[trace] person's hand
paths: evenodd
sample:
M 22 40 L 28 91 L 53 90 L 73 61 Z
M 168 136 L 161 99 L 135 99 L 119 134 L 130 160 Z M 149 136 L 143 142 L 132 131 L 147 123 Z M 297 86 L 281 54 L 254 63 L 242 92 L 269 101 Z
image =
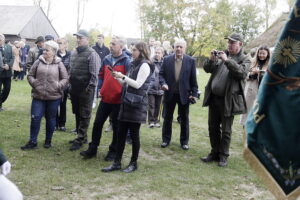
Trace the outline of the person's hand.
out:
M 123 78 L 125 75 L 120 72 L 116 71 L 112 71 L 114 72 L 111 72 L 112 76 L 116 78 Z
M 169 85 L 166 84 L 162 85 L 161 89 L 162 87 L 162 90 L 167 91 L 168 90 L 168 86 Z
M 197 98 L 193 96 L 189 96 L 190 103 L 193 104 L 197 102 Z
M 255 68 L 253 68 L 252 70 L 251 68 L 251 73 L 252 75 L 257 74 L 259 73 L 259 69 Z
M 9 66 L 6 64 L 4 64 L 3 67 L 5 70 L 9 70 Z
M 9 161 L 7 161 L 1 165 L 1 173 L 5 176 L 10 173 L 11 169 L 11 165 Z
M 219 55 L 218 56 L 221 60 L 226 61 L 228 58 L 225 52 L 221 51 L 219 51 Z
M 217 58 L 215 55 L 216 50 L 212 50 L 211 53 L 210 60 L 215 61 Z

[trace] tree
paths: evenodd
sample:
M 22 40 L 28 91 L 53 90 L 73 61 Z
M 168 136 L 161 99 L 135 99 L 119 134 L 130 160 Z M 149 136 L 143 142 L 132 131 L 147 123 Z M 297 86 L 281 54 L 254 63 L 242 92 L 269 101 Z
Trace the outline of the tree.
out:
M 265 23 L 266 23 L 265 26 L 266 30 L 269 26 L 269 22 L 271 15 L 272 10 L 276 7 L 277 1 L 278 0 L 264 0 L 264 7 Z
M 289 6 L 289 10 L 291 10 L 294 5 L 296 0 L 286 0 Z
M 38 6 L 44 10 L 46 15 L 50 22 L 54 21 L 53 20 L 53 19 L 50 15 L 52 9 L 53 3 L 53 1 L 51 0 L 33 0 L 33 4 L 37 6 Z
M 85 6 L 88 2 L 88 0 L 77 0 L 77 23 L 76 25 L 77 31 L 79 30 L 83 22 L 85 13 Z
M 244 42 L 246 43 L 258 35 L 259 31 L 263 24 L 263 20 L 259 16 L 260 10 L 254 5 L 250 3 L 245 3 L 247 4 L 239 4 L 235 10 L 233 12 L 233 21 L 232 30 L 234 31 L 242 34 L 244 38 Z

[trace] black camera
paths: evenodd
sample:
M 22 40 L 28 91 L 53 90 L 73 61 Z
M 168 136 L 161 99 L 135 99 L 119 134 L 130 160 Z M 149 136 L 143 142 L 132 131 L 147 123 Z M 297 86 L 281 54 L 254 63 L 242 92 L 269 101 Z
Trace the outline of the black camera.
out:
M 223 52 L 221 51 L 214 50 L 213 53 L 215 57 L 221 56 L 219 55 Z

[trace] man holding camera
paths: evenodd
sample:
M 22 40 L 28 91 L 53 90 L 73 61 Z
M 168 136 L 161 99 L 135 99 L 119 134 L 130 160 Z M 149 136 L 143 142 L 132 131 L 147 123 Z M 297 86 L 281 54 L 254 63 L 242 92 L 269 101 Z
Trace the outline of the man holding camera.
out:
M 203 106 L 208 106 L 209 108 L 208 120 L 209 134 L 211 146 L 211 151 L 206 157 L 200 158 L 204 162 L 218 161 L 218 166 L 223 167 L 227 166 L 227 159 L 229 155 L 229 148 L 231 140 L 232 125 L 233 123 L 234 115 L 241 114 L 246 112 L 246 103 L 244 93 L 245 80 L 251 63 L 249 58 L 243 52 L 242 45 L 243 47 L 243 39 L 241 35 L 237 33 L 233 33 L 224 39 L 228 39 L 228 49 L 224 51 L 219 51 L 213 50 L 211 53 L 210 59 L 206 61 L 203 68 L 207 73 L 211 73 L 211 76 L 205 89 L 205 94 L 203 104 Z
M 171 140 L 173 115 L 176 104 L 178 104 L 179 113 L 181 117 L 181 123 L 180 138 L 181 148 L 185 150 L 189 149 L 188 143 L 189 139 L 189 103 L 196 103 L 198 88 L 196 76 L 196 72 L 195 59 L 187 55 L 185 55 L 186 43 L 184 40 L 177 40 L 174 44 L 174 48 L 175 54 L 171 54 L 171 55 L 164 58 L 162 66 L 159 73 L 159 81 L 162 88 L 165 91 L 164 96 L 164 119 L 162 131 L 162 142 L 161 147 L 164 148 L 168 146 Z

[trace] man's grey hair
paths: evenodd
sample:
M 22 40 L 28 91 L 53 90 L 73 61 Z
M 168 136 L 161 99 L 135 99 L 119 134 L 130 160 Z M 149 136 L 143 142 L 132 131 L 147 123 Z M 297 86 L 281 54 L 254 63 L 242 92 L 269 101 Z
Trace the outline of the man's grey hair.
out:
M 127 42 L 126 38 L 122 36 L 117 36 L 115 35 L 111 38 L 117 40 L 120 44 L 122 48 L 127 44 Z
M 50 40 L 46 42 L 45 41 L 45 46 L 48 46 L 52 48 L 55 53 L 56 54 L 59 48 L 59 46 L 55 41 L 51 40 Z
M 1 41 L 5 40 L 5 36 L 1 33 L 0 34 L 0 40 L 3 40 Z
M 174 47 L 175 47 L 180 44 L 184 46 L 185 48 L 187 44 L 185 40 L 181 38 L 177 39 L 176 39 L 174 43 Z

